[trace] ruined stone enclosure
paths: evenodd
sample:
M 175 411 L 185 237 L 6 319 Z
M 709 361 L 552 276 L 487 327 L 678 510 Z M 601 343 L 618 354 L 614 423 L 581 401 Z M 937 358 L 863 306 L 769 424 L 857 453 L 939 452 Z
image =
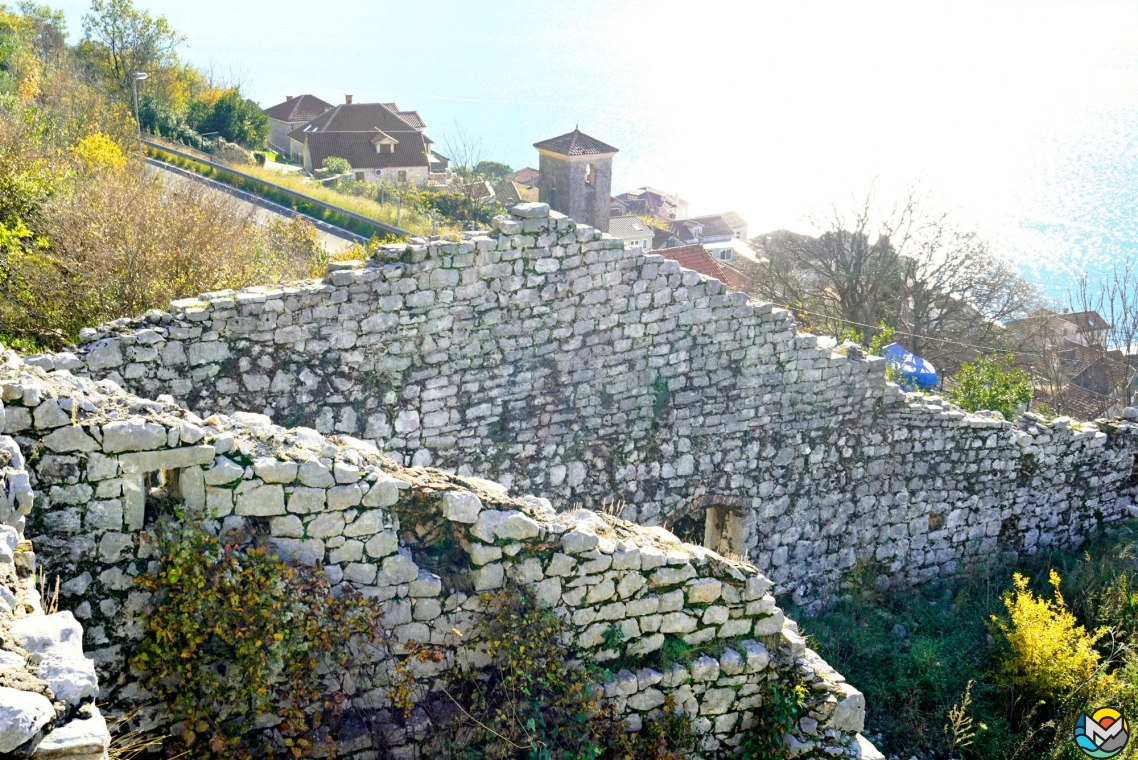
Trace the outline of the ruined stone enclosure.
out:
M 618 240 L 535 204 L 522 204 L 485 234 L 383 247 L 371 261 L 334 264 L 323 282 L 207 294 L 172 304 L 170 311 L 84 330 L 80 352 L 30 361 L 114 381 L 146 398 L 164 395 L 198 413 L 260 411 L 286 427 L 299 425 L 369 440 L 405 465 L 432 465 L 499 481 L 514 491 L 540 493 L 560 509 L 622 504 L 623 516 L 642 525 L 667 525 L 710 547 L 746 556 L 800 602 L 827 598 L 850 568 L 865 566 L 884 583 L 911 583 L 959 570 L 997 550 L 1076 545 L 1097 524 L 1127 516 L 1131 505 L 1135 426 L 1128 421 L 1087 424 L 1026 418 L 1013 423 L 965 413 L 935 398 L 909 396 L 884 379 L 881 359 L 819 346 L 817 337 L 799 334 L 788 311 L 758 303 L 661 257 L 626 251 Z
M 690 717 L 699 757 L 730 757 L 763 708 L 763 695 L 772 681 L 807 685 L 803 718 L 783 740 L 793 755 L 808 758 L 881 758 L 861 736 L 865 708 L 862 694 L 808 649 L 769 593 L 772 585 L 753 566 L 680 541 L 664 530 L 585 510 L 558 512 L 542 497 L 510 497 L 500 485 L 422 468 L 406 469 L 363 441 L 277 426 L 260 414 L 200 417 L 165 400 L 146 400 L 125 393 L 114 384 L 26 365 L 11 351 L 0 354 L 0 416 L 14 435 L 0 438 L 0 681 L 20 688 L 0 688 L 0 752 L 51 760 L 103 757 L 109 736 L 93 700 L 117 713 L 137 706 L 136 727 L 159 733 L 170 730 L 169 720 L 126 665 L 156 598 L 134 580 L 158 564 L 154 530 L 170 497 L 215 531 L 244 524 L 266 533 L 279 555 L 322 568 L 333 584 L 350 583 L 374 601 L 377 618 L 390 636 L 387 649 L 358 648 L 350 672 L 320 672 L 326 693 L 341 695 L 357 717 L 335 726 L 339 756 L 362 760 L 432 757 L 421 745 L 447 729 L 444 690 L 452 667 L 482 668 L 488 659 L 479 637 L 484 604 L 479 594 L 512 583 L 523 585 L 565 621 L 575 655 L 599 662 L 637 662 L 673 638 L 707 651 L 684 665 L 620 667 L 601 684 L 605 703 L 629 732 L 659 718 L 669 703 Z M 48 615 L 27 576 L 36 564 L 47 577 L 61 577 L 61 611 Z M 413 678 L 414 711 L 405 720 L 392 705 L 403 677 Z M 440 661 L 416 661 L 404 647 L 413 641 L 438 647 Z M 445 568 L 430 548 L 441 535 L 450 539 Z M 12 550 L 26 533 L 35 549 L 14 560 Z

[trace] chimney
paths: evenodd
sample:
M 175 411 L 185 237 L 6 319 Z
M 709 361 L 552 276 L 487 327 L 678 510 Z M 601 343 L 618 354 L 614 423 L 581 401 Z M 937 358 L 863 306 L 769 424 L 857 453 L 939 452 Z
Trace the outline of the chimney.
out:
M 345 94 L 345 104 L 352 104 L 353 96 L 352 94 Z
M 286 95 L 286 102 L 289 101 L 293 100 L 293 96 L 291 95 Z

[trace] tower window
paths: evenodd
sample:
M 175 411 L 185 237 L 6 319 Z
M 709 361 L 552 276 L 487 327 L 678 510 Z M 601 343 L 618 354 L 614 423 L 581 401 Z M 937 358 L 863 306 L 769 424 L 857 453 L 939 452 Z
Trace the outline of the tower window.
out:
M 590 162 L 587 166 L 585 181 L 586 185 L 591 187 L 596 185 L 596 165 Z

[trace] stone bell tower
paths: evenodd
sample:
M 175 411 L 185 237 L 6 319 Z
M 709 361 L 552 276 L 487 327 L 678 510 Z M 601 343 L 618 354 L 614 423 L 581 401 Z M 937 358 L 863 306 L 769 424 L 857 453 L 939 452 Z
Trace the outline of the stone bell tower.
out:
M 593 228 L 606 232 L 609 228 L 612 158 L 619 150 L 575 129 L 571 133 L 534 143 L 539 152 L 539 200 L 549 204 L 551 208 Z

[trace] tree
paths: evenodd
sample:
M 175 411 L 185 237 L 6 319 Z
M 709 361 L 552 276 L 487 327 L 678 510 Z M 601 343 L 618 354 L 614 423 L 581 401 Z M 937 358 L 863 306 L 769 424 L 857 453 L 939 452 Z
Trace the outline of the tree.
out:
M 482 163 L 484 154 L 481 140 L 471 136 L 461 129 L 456 120 L 454 133 L 447 133 L 442 137 L 446 152 L 450 160 L 450 168 L 457 174 L 465 178 L 473 178 L 475 171 L 475 167 Z
M 1013 357 L 1009 354 L 995 359 L 979 358 L 975 363 L 963 363 L 954 378 L 948 395 L 951 401 L 966 410 L 974 412 L 984 410 L 999 412 L 1006 419 L 1013 419 L 1018 412 L 1030 403 L 1033 392 L 1033 385 L 1030 375 L 1012 365 Z
M 131 0 L 92 0 L 91 10 L 83 17 L 83 31 L 86 39 L 95 44 L 101 53 L 109 78 L 123 94 L 130 93 L 135 73 L 146 72 L 171 63 L 177 46 L 184 41 L 183 36 L 171 28 L 164 16 L 152 17 L 149 12 L 136 9 Z
M 341 175 L 349 173 L 352 168 L 348 160 L 337 156 L 328 156 L 323 161 L 321 167 L 325 172 L 335 175 Z
M 237 88 L 231 88 L 224 91 L 214 102 L 209 112 L 195 127 L 201 133 L 216 132 L 223 138 L 250 148 L 260 146 L 268 134 L 269 128 L 268 117 L 254 101 L 243 98 Z
M 478 162 L 473 171 L 476 176 L 484 177 L 492 179 L 502 179 L 513 171 L 512 167 L 503 163 L 489 160 L 483 160 Z
M 962 229 L 948 214 L 929 210 L 927 200 L 912 191 L 887 213 L 876 212 L 872 191 L 848 212 L 833 208 L 828 216 L 816 219 L 817 237 L 783 231 L 755 238 L 751 243 L 763 258 L 756 264 L 739 261 L 738 265 L 751 280 L 751 295 L 792 308 L 820 330 L 836 335 L 851 329 L 870 341 L 883 323 L 893 325 L 899 342 L 949 373 L 976 353 L 975 346 L 1003 349 L 1002 322 L 1027 313 L 1035 301 L 1035 291 L 1012 266 L 996 257 L 977 234 Z

